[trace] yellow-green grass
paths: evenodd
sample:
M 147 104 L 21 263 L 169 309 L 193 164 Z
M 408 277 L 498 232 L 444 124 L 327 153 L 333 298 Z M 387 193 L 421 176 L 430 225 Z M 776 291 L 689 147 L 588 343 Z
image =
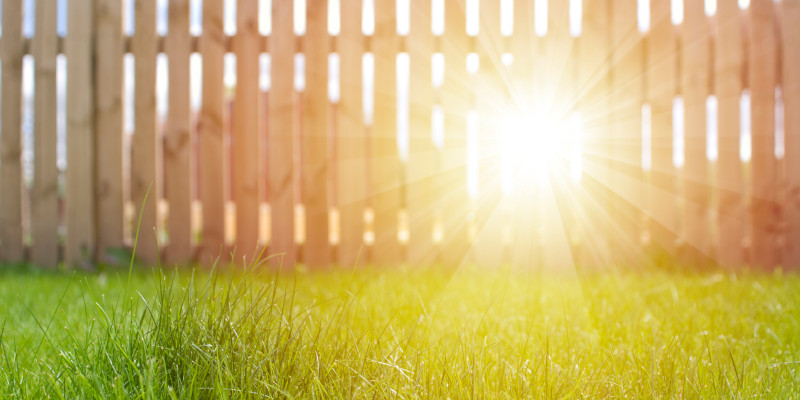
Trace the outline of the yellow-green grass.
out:
M 652 271 L 624 272 L 617 270 L 577 274 L 573 271 L 538 273 L 508 269 L 366 268 L 345 270 L 276 272 L 265 267 L 223 266 L 213 270 L 148 270 L 92 272 L 46 273 L 27 268 L 0 271 L 0 397 L 27 398 L 242 398 L 466 398 L 797 398 L 800 394 L 800 276 L 791 273 L 717 272 L 696 273 Z

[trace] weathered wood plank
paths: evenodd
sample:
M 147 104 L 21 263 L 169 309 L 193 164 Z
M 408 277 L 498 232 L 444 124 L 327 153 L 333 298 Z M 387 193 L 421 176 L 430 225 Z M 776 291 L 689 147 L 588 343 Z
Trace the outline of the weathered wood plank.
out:
M 200 159 L 198 163 L 199 187 L 200 198 L 202 205 L 202 254 L 199 261 L 210 265 L 216 257 L 225 255 L 222 250 L 225 239 L 224 220 L 225 211 L 224 170 L 225 152 L 224 148 L 225 94 L 223 78 L 224 72 L 225 39 L 223 31 L 223 0 L 203 0 L 203 31 L 200 44 L 203 61 L 202 84 L 203 89 L 199 128 Z
M 787 177 L 787 194 L 786 217 L 788 228 L 786 239 L 786 248 L 783 263 L 785 267 L 794 268 L 800 266 L 800 111 L 800 56 L 800 2 L 795 0 L 785 0 L 781 3 L 782 29 L 782 75 L 782 84 L 784 107 L 785 154 Z
M 136 83 L 134 104 L 135 130 L 132 141 L 131 158 L 131 199 L 137 211 L 141 210 L 140 218 L 141 222 L 136 247 L 136 258 L 145 263 L 154 264 L 158 261 L 158 238 L 157 203 L 161 197 L 159 156 L 161 144 L 157 134 L 156 103 L 156 1 L 152 0 L 136 0 L 135 5 L 135 33 L 131 41 L 131 50 L 134 56 L 134 79 Z
M 717 211 L 719 239 L 717 253 L 717 260 L 720 264 L 731 267 L 740 266 L 746 261 L 746 255 L 743 246 L 747 225 L 747 213 L 745 209 L 745 187 L 742 164 L 740 156 L 740 102 L 743 85 L 743 68 L 746 55 L 743 34 L 741 12 L 735 0 L 718 1 L 716 20 L 715 63 L 714 87 L 718 103 L 718 152 L 716 184 L 718 192 L 718 207 Z
M 409 152 L 406 201 L 409 221 L 409 239 L 408 250 L 409 260 L 412 265 L 428 264 L 435 260 L 435 249 L 433 243 L 434 214 L 435 200 L 432 196 L 433 182 L 436 172 L 436 150 L 434 146 L 432 134 L 432 109 L 434 98 L 434 91 L 431 79 L 431 60 L 435 44 L 431 29 L 431 3 L 426 0 L 413 0 L 410 6 L 410 33 L 407 41 L 410 61 L 409 98 Z
M 396 31 L 395 0 L 384 0 L 375 3 L 375 33 L 372 39 L 372 50 L 375 57 L 374 116 L 371 159 L 372 163 L 372 207 L 374 214 L 374 224 L 375 240 L 371 254 L 374 262 L 381 265 L 397 264 L 401 258 L 401 247 L 398 240 L 398 221 L 401 202 L 401 191 L 402 165 L 399 158 L 397 144 L 396 69 L 398 46 L 398 39 Z
M 777 233 L 780 220 L 776 194 L 776 163 L 774 155 L 775 138 L 774 127 L 775 89 L 777 66 L 773 4 L 772 0 L 751 0 L 749 12 L 748 78 L 751 96 L 751 122 L 752 148 L 750 194 L 751 240 L 751 266 L 769 268 L 776 266 L 780 260 L 777 244 Z
M 269 96 L 269 114 L 271 118 L 269 124 L 268 162 L 269 180 L 269 192 L 271 207 L 271 239 L 269 245 L 270 255 L 283 254 L 283 256 L 274 258 L 274 264 L 282 263 L 284 267 L 294 267 L 296 256 L 295 249 L 293 167 L 294 159 L 294 93 L 293 84 L 294 68 L 295 38 L 292 23 L 293 2 L 272 1 L 272 32 L 270 36 L 271 66 L 271 84 Z
M 169 244 L 166 250 L 166 258 L 171 263 L 188 262 L 192 258 L 191 225 L 192 180 L 191 164 L 192 140 L 190 106 L 190 65 L 189 0 L 174 0 L 169 3 L 169 29 L 165 44 L 169 65 L 169 103 L 164 140 L 164 164 L 165 194 L 169 207 L 167 226 L 169 237 Z
M 303 197 L 306 213 L 306 238 L 303 248 L 303 262 L 312 267 L 326 267 L 330 262 L 328 187 L 328 129 L 329 125 L 328 76 L 328 59 L 330 39 L 328 35 L 328 0 L 310 0 L 307 4 L 307 30 L 304 36 L 304 49 L 306 61 L 306 88 L 304 94 L 302 145 L 303 163 L 302 185 Z
M 22 224 L 21 127 L 22 69 L 22 59 L 24 52 L 22 38 L 22 1 L 3 1 L 2 6 L 2 92 L 0 96 L 0 106 L 2 114 L 0 142 L 0 210 L 0 243 L 3 247 L 0 251 L 0 259 L 5 262 L 18 262 L 23 261 Z
M 367 193 L 366 170 L 367 166 L 366 153 L 366 130 L 364 124 L 362 89 L 362 60 L 364 45 L 361 27 L 362 0 L 343 0 L 341 7 L 341 32 L 337 39 L 337 49 L 340 59 L 340 99 L 338 104 L 336 145 L 337 159 L 336 174 L 337 194 L 337 205 L 340 215 L 340 237 L 337 252 L 337 263 L 343 267 L 353 267 L 363 253 L 364 221 L 363 216 Z
M 31 201 L 31 222 L 33 238 L 31 261 L 37 265 L 51 268 L 56 266 L 58 259 L 58 169 L 56 164 L 57 156 L 56 146 L 57 142 L 56 118 L 57 114 L 56 93 L 56 61 L 57 51 L 56 14 L 56 2 L 52 0 L 42 0 L 37 4 L 36 15 L 36 31 L 33 41 L 33 53 L 35 58 L 34 131 L 34 177 Z
M 94 21 L 92 2 L 78 2 L 70 5 L 68 13 L 69 34 L 66 40 L 67 72 L 67 91 L 70 95 L 66 106 L 67 122 L 66 220 L 65 261 L 72 264 L 84 261 L 94 256 L 95 235 L 94 212 L 94 170 L 95 166 L 92 150 L 94 146 L 94 91 L 92 62 L 93 62 L 92 40 Z
M 96 188 L 95 186 L 97 229 L 97 238 L 96 257 L 102 261 L 108 249 L 122 246 L 124 239 L 123 221 L 124 216 L 123 125 L 123 51 L 122 6 L 118 0 L 101 0 L 96 2 L 95 16 L 96 20 L 95 51 L 95 84 L 99 89 L 95 96 L 95 119 L 96 135 L 95 158 L 97 165 L 103 167 L 95 169 Z
M 237 256 L 245 255 L 248 260 L 258 254 L 259 186 L 258 167 L 259 131 L 258 127 L 259 113 L 259 43 L 258 20 L 258 3 L 254 1 L 239 0 L 237 7 L 237 39 L 235 43 L 237 83 L 235 93 L 235 106 L 233 111 L 232 154 L 232 196 L 236 206 L 236 238 Z

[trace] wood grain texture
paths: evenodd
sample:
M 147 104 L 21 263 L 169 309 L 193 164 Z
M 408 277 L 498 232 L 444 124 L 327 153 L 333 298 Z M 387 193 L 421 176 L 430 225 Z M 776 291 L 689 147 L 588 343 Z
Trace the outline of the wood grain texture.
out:
M 302 196 L 306 214 L 306 238 L 303 248 L 303 262 L 310 267 L 326 267 L 330 262 L 329 220 L 328 173 L 329 106 L 328 95 L 328 60 L 330 39 L 328 35 L 328 0 L 309 0 L 307 4 L 307 29 L 304 39 L 304 48 L 306 63 L 306 88 L 303 96 L 302 155 L 303 153 Z
M 366 172 L 367 166 L 366 151 L 367 141 L 364 120 L 362 92 L 362 59 L 364 51 L 364 44 L 361 27 L 362 0 L 343 0 L 341 7 L 341 31 L 337 39 L 337 49 L 340 59 L 340 84 L 341 92 L 337 110 L 336 154 L 336 201 L 340 216 L 340 237 L 337 253 L 337 264 L 342 267 L 352 267 L 364 258 L 359 259 L 363 254 L 364 220 L 363 215 L 366 202 L 367 191 Z
M 169 29 L 165 45 L 168 59 L 169 77 L 169 104 L 164 137 L 164 176 L 165 196 L 169 206 L 167 228 L 169 235 L 169 243 L 166 249 L 166 260 L 170 263 L 185 263 L 192 258 L 191 226 L 192 178 L 191 162 L 192 142 L 190 99 L 190 65 L 189 0 L 172 0 L 169 4 Z
M 787 177 L 787 191 L 786 220 L 788 227 L 786 238 L 786 248 L 783 263 L 786 268 L 797 268 L 800 264 L 800 111 L 800 55 L 800 0 L 785 0 L 781 3 L 782 29 L 782 84 L 784 107 L 785 154 Z
M 753 0 L 750 5 L 749 12 L 748 78 L 751 96 L 751 122 L 752 148 L 750 194 L 751 240 L 750 262 L 753 267 L 773 268 L 780 260 L 777 244 L 777 233 L 780 221 L 779 210 L 776 195 L 776 164 L 774 156 L 775 137 L 774 132 L 775 87 L 777 68 L 775 26 L 772 0 Z
M 96 71 L 95 78 L 96 87 L 102 89 L 95 92 L 95 122 L 96 136 L 95 157 L 97 165 L 103 167 L 95 169 L 96 188 L 95 186 L 97 229 L 97 243 L 95 256 L 102 261 L 108 249 L 122 247 L 124 239 L 123 220 L 124 211 L 123 130 L 123 51 L 122 6 L 120 2 L 115 0 L 97 0 L 95 10 L 96 26 L 94 67 Z
M 271 57 L 271 84 L 269 96 L 269 113 L 271 117 L 269 124 L 268 162 L 269 184 L 269 192 L 271 207 L 271 239 L 269 245 L 269 255 L 283 254 L 273 259 L 275 265 L 282 263 L 284 267 L 294 267 L 296 256 L 295 251 L 293 165 L 294 161 L 294 93 L 293 84 L 294 68 L 295 39 L 292 24 L 292 2 L 272 1 L 272 31 L 269 41 Z
M 436 177 L 436 150 L 434 146 L 432 132 L 432 108 L 435 97 L 431 77 L 431 60 L 435 44 L 431 29 L 431 1 L 417 0 L 410 3 L 410 33 L 407 41 L 410 61 L 409 100 L 409 154 L 407 180 L 406 205 L 409 221 L 409 237 L 408 252 L 409 262 L 414 265 L 430 264 L 436 257 L 433 241 L 434 215 L 436 200 L 433 196 L 433 181 Z
M 72 264 L 83 262 L 93 257 L 95 249 L 94 198 L 94 171 L 95 165 L 92 150 L 94 146 L 94 89 L 92 67 L 93 58 L 92 39 L 94 23 L 92 2 L 77 2 L 69 6 L 68 13 L 69 34 L 66 39 L 67 73 L 67 93 L 71 93 L 66 106 L 67 124 L 66 218 L 65 262 Z
M 686 262 L 691 264 L 707 262 L 712 253 L 712 244 L 710 230 L 710 196 L 709 165 L 706 153 L 706 103 L 710 90 L 709 76 L 711 57 L 709 30 L 703 2 L 686 2 L 684 13 L 684 22 L 681 28 L 681 87 L 685 112 L 684 134 L 685 142 L 685 161 L 681 176 L 683 195 L 683 218 L 685 222 L 682 234 Z
M 156 0 L 135 0 L 135 33 L 131 41 L 131 49 L 135 60 L 134 69 L 135 91 L 134 108 L 135 120 L 135 130 L 132 141 L 131 158 L 131 199 L 137 211 L 141 210 L 141 215 L 137 212 L 136 216 L 140 217 L 141 221 L 136 248 L 136 258 L 145 264 L 154 265 L 158 260 L 158 238 L 157 203 L 161 197 L 159 156 L 162 145 L 157 135 L 156 98 L 156 4 Z
M 657 254 L 673 254 L 679 233 L 679 221 L 677 209 L 677 176 L 678 172 L 673 163 L 673 112 L 672 107 L 678 85 L 676 81 L 678 62 L 676 29 L 671 22 L 670 0 L 656 0 L 651 3 L 651 11 L 650 15 L 651 25 L 647 40 L 647 98 L 651 111 L 651 155 L 650 218 L 649 229 L 653 246 Z
M 202 205 L 202 237 L 200 261 L 209 266 L 218 256 L 224 256 L 223 246 L 225 239 L 224 233 L 225 195 L 224 163 L 225 157 L 224 147 L 225 95 L 223 78 L 224 74 L 225 39 L 223 29 L 223 0 L 203 0 L 203 31 L 200 43 L 200 47 L 203 61 L 202 84 L 203 89 L 199 128 L 200 159 L 198 163 L 199 192 Z
M 23 260 L 22 223 L 21 115 L 23 42 L 22 37 L 22 2 L 5 0 L 2 4 L 2 86 L 0 96 L 0 112 L 2 113 L 0 143 L 0 204 L 0 260 L 7 262 L 19 262 Z
M 718 194 L 718 206 L 717 211 L 719 239 L 718 243 L 717 260 L 720 264 L 732 267 L 740 266 L 747 260 L 743 243 L 746 233 L 748 216 L 745 207 L 745 187 L 742 163 L 740 156 L 740 102 L 743 86 L 743 70 L 746 55 L 741 12 L 735 0 L 719 1 L 716 17 L 716 27 L 714 79 L 714 87 L 718 102 L 718 153 L 716 183 Z
M 34 178 L 31 199 L 31 221 L 33 240 L 31 255 L 31 262 L 37 265 L 50 268 L 56 267 L 58 260 L 58 183 L 57 152 L 56 148 L 57 140 L 56 67 L 57 45 L 56 20 L 56 4 L 54 0 L 42 0 L 36 6 L 36 32 L 32 44 L 35 61 L 34 126 Z
M 396 33 L 395 0 L 386 0 L 375 3 L 375 33 L 372 39 L 372 50 L 375 56 L 374 115 L 371 158 L 372 162 L 372 207 L 374 214 L 374 224 L 375 240 L 371 254 L 373 262 L 379 265 L 393 265 L 401 260 L 401 248 L 398 238 L 398 220 L 401 203 L 402 165 L 398 154 L 397 139 L 396 74 L 396 59 L 398 51 L 398 38 Z
M 439 185 L 442 195 L 443 211 L 442 215 L 444 235 L 443 239 L 442 262 L 449 267 L 456 267 L 463 263 L 469 247 L 466 216 L 468 211 L 466 152 L 466 116 L 472 102 L 470 86 L 471 81 L 466 69 L 466 55 L 470 50 L 470 41 L 466 34 L 465 0 L 445 0 L 445 29 L 444 36 L 441 40 L 441 47 L 445 60 L 445 75 L 442 90 L 442 106 L 444 114 L 444 145 Z
M 260 252 L 258 247 L 259 193 L 258 161 L 259 135 L 259 58 L 258 2 L 246 0 L 239 0 L 237 7 L 237 38 L 235 43 L 237 83 L 235 93 L 235 106 L 233 111 L 232 154 L 232 194 L 236 207 L 236 242 L 237 258 L 243 256 L 250 260 Z

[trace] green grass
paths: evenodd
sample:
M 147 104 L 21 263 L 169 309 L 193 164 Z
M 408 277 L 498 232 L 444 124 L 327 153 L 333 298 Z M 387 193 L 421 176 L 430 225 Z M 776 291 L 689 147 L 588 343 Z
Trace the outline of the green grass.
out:
M 795 274 L 626 272 L 540 274 L 509 270 L 376 269 L 283 272 L 226 266 L 214 271 L 135 271 L 129 278 L 128 271 L 46 273 L 24 268 L 0 271 L 0 397 L 27 398 L 272 398 L 635 398 L 797 398 L 800 394 L 800 277 Z

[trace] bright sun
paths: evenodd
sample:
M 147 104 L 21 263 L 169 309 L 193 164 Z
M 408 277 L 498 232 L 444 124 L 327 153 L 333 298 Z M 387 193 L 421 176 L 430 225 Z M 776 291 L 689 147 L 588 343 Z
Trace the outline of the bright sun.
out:
M 581 147 L 582 131 L 581 115 L 576 111 L 564 117 L 541 112 L 527 114 L 521 113 L 505 116 L 503 123 L 503 155 L 506 162 L 503 168 L 503 190 L 507 193 L 513 191 L 513 186 L 524 184 L 543 185 L 555 175 L 567 175 L 574 181 L 579 181 L 582 174 L 582 151 Z

